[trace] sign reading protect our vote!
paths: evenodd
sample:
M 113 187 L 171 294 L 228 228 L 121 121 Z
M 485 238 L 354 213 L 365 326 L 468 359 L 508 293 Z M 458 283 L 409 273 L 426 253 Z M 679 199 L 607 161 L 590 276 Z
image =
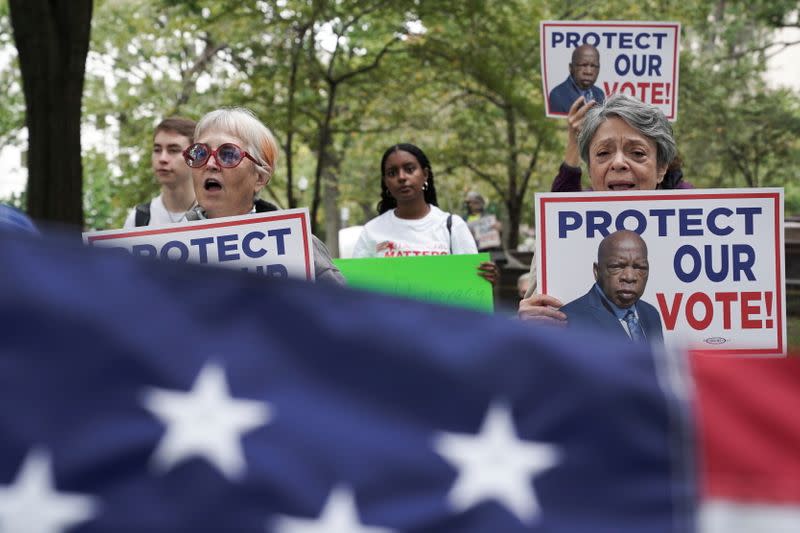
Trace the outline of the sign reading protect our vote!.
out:
M 677 120 L 680 22 L 662 22 L 542 21 L 540 27 L 542 76 L 544 95 L 549 96 L 552 90 L 570 77 L 569 66 L 572 54 L 577 47 L 585 44 L 594 46 L 599 53 L 600 67 L 595 86 L 601 89 L 607 96 L 616 93 L 627 94 L 660 108 L 670 121 Z M 546 97 L 547 117 L 565 117 L 566 113 L 554 111 Z
M 315 278 L 313 251 L 308 210 L 303 208 L 243 215 L 160 226 L 151 226 L 129 229 L 83 233 L 84 242 L 89 245 L 124 249 L 136 256 L 157 258 L 163 260 L 217 265 L 273 277 L 289 277 L 311 280 Z
M 641 235 L 648 247 L 649 278 L 642 299 L 655 307 L 660 314 L 666 343 L 731 354 L 783 355 L 786 351 L 786 320 L 783 210 L 783 188 L 682 191 L 640 191 L 621 193 L 540 193 L 535 195 L 536 217 L 539 237 L 537 241 L 538 286 L 542 292 L 556 297 L 565 304 L 585 294 L 594 282 L 592 266 L 597 259 L 597 247 L 605 236 L 620 229 L 632 230 Z

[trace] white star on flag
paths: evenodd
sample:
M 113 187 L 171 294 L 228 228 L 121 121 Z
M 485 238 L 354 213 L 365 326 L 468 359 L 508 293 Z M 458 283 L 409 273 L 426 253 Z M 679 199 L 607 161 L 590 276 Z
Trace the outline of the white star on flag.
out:
M 241 441 L 243 434 L 267 423 L 272 418 L 272 407 L 267 403 L 253 400 L 235 399 L 231 397 L 223 368 L 208 362 L 199 373 L 190 391 L 184 392 L 152 388 L 144 393 L 143 405 L 166 425 L 166 431 L 152 457 L 153 466 L 164 472 L 179 462 L 195 457 L 204 458 L 230 479 L 239 478 L 245 471 L 245 462 Z
M 559 462 L 559 453 L 554 445 L 523 441 L 517 438 L 510 409 L 502 404 L 493 404 L 488 411 L 480 432 L 476 435 L 441 433 L 434 438 L 434 449 L 458 471 L 457 478 L 448 495 L 448 500 L 455 510 L 462 511 L 485 500 L 493 499 L 506 507 L 523 522 L 531 523 L 539 514 L 540 508 L 531 479 Z
M 42 450 L 32 450 L 25 459 L 14 481 L 9 486 L 0 486 L 0 531 L 20 533 L 62 533 L 75 524 L 87 521 L 97 513 L 98 506 L 95 499 L 91 496 L 73 493 L 57 492 L 54 487 L 54 483 L 49 454 Z
M 345 487 L 336 487 L 332 491 L 318 519 L 310 519 L 290 517 L 279 517 L 267 525 L 272 525 L 274 533 L 393 533 L 393 530 L 379 527 L 363 526 L 359 520 L 356 505 L 352 491 Z

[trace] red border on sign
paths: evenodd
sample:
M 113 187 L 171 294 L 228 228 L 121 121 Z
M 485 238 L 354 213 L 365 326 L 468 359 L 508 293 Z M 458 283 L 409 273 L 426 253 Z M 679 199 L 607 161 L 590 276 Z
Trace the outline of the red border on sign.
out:
M 671 104 L 670 113 L 666 118 L 671 121 L 675 119 L 675 108 L 677 100 L 677 87 L 678 47 L 679 43 L 678 24 L 639 24 L 611 23 L 557 23 L 543 23 L 540 38 L 540 43 L 543 67 L 542 67 L 544 87 L 546 90 L 543 96 L 545 103 L 547 115 L 566 116 L 567 113 L 552 112 L 550 109 L 549 94 L 551 88 L 547 78 L 547 56 L 544 45 L 545 43 L 546 28 L 551 27 L 610 27 L 633 28 L 669 28 L 674 30 L 674 39 Z
M 312 280 L 308 237 L 306 213 L 290 213 L 292 214 L 266 215 L 260 214 L 244 219 L 232 221 L 204 224 L 191 227 L 181 226 L 167 227 L 145 230 L 137 230 L 121 233 L 98 235 L 87 235 L 87 241 L 89 245 L 96 241 L 103 241 L 124 238 L 175 233 L 183 233 L 217 228 L 250 225 L 260 222 L 269 222 L 294 219 L 299 219 L 303 229 L 304 260 L 307 280 Z
M 699 350 L 706 352 L 723 352 L 734 355 L 741 354 L 766 355 L 783 355 L 785 351 L 783 332 L 783 294 L 784 288 L 780 282 L 781 278 L 781 248 L 780 215 L 781 211 L 780 194 L 776 192 L 767 193 L 712 193 L 706 194 L 690 193 L 669 195 L 657 194 L 632 196 L 623 194 L 615 194 L 613 198 L 605 197 L 583 197 L 577 196 L 543 197 L 539 199 L 538 212 L 541 231 L 537 231 L 538 237 L 541 241 L 541 251 L 542 293 L 547 295 L 547 264 L 546 257 L 547 251 L 546 210 L 547 204 L 568 203 L 600 203 L 610 201 L 639 201 L 671 199 L 682 200 L 719 199 L 772 199 L 774 204 L 774 226 L 775 276 L 777 348 L 759 349 L 722 349 L 718 351 L 705 348 Z

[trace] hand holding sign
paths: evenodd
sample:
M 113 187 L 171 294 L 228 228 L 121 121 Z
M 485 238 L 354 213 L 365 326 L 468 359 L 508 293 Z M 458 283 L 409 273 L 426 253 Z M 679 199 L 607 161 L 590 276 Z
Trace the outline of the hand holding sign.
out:
M 520 302 L 518 310 L 518 317 L 522 320 L 531 320 L 558 326 L 567 326 L 567 316 L 558 309 L 564 305 L 561 301 L 551 295 L 534 293 Z
M 580 167 L 580 153 L 578 143 L 578 136 L 582 128 L 586 114 L 597 102 L 596 100 L 586 101 L 581 95 L 571 106 L 567 117 L 568 131 L 568 138 L 565 153 L 564 162 L 569 165 L 575 167 Z

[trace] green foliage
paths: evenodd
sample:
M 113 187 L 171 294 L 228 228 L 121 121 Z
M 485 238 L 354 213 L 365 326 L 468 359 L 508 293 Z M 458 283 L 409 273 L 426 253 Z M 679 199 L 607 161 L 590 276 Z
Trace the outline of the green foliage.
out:
M 799 23 L 797 18 L 798 14 L 798 4 L 796 0 L 737 0 L 732 3 L 743 10 L 745 10 L 758 22 L 774 28 L 794 27 L 798 27 Z
M 132 206 L 120 205 L 120 199 L 115 193 L 110 178 L 112 170 L 104 154 L 94 149 L 85 152 L 82 161 L 84 172 L 84 215 L 86 227 L 90 229 L 100 229 L 112 227 L 121 227 L 121 223 L 117 224 L 118 213 Z
M 764 17 L 762 10 L 752 10 L 750 5 L 735 2 L 731 4 L 716 4 L 696 25 L 681 56 L 680 116 L 676 128 L 676 137 L 685 162 L 686 175 L 697 185 L 716 187 L 734 187 L 787 186 L 787 200 L 794 197 L 795 167 L 800 161 L 800 100 L 795 92 L 768 89 L 762 77 L 766 69 L 765 47 L 771 42 L 771 29 L 753 23 Z M 787 202 L 787 214 L 795 209 L 793 201 Z
M 14 145 L 18 146 L 23 142 L 19 134 L 24 124 L 25 103 L 21 85 L 18 60 L 13 40 L 7 2 L 0 2 L 0 92 L 3 96 L 3 104 L 0 108 L 0 147 L 7 145 Z

